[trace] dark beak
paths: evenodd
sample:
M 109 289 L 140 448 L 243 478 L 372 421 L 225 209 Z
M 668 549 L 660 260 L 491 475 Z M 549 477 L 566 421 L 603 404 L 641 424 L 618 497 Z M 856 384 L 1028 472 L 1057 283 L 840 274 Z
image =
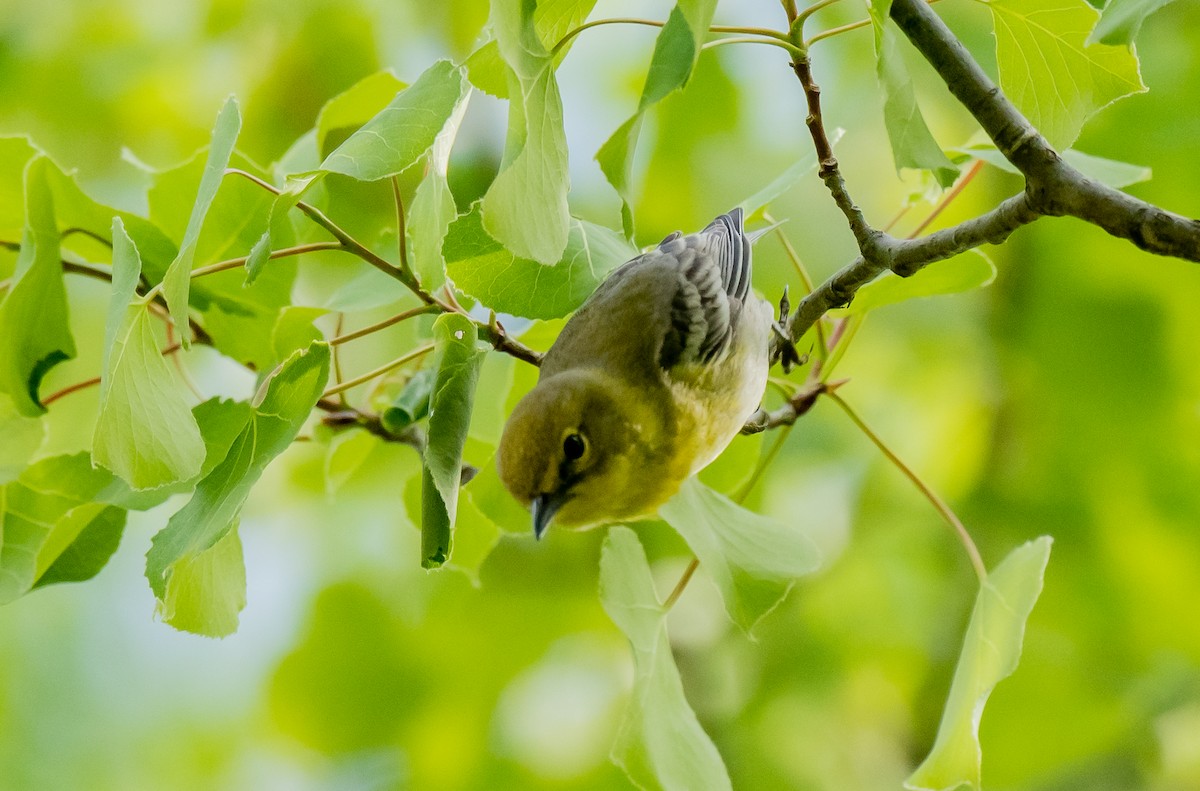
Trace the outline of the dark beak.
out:
M 556 513 L 565 502 L 566 498 L 559 494 L 551 493 L 537 496 L 531 502 L 532 519 L 535 538 L 540 540 Z

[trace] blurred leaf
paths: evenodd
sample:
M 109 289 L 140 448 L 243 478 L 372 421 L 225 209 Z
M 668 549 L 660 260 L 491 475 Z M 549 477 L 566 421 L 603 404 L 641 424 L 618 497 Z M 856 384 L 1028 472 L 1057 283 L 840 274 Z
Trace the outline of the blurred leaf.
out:
M 659 509 L 660 516 L 684 538 L 720 591 L 730 618 L 747 632 L 783 599 L 796 579 L 813 572 L 820 566 L 821 558 L 816 546 L 797 525 L 783 523 L 755 514 L 709 488 L 693 477 L 687 480 L 676 495 Z
M 500 481 L 494 458 L 483 465 L 472 480 L 464 486 L 464 492 L 477 509 L 502 531 L 509 533 L 523 534 L 533 532 L 530 512 L 520 506 Z
M 633 649 L 635 668 L 634 689 L 611 756 L 639 788 L 678 791 L 693 789 L 732 789 L 727 770 L 711 739 L 703 730 L 686 699 L 665 628 L 666 612 L 658 599 L 644 552 L 635 533 L 625 526 L 610 527 L 603 546 L 600 571 L 600 595 L 604 609 L 629 640 Z
M 307 348 L 313 343 L 324 339 L 324 335 L 312 322 L 329 312 L 323 308 L 295 306 L 289 305 L 282 309 L 272 331 L 271 343 L 276 363 L 285 360 L 295 352 Z
M 1089 155 L 1074 149 L 1068 149 L 1060 152 L 1063 160 L 1089 178 L 1116 189 L 1121 189 L 1130 185 L 1150 180 L 1153 174 L 1151 168 L 1124 162 Z M 1017 170 L 990 141 L 972 143 L 954 150 L 986 162 L 1009 173 L 1020 174 Z
M 463 451 L 470 423 L 479 370 L 484 354 L 477 347 L 477 335 L 474 323 L 460 314 L 446 314 L 435 320 L 433 328 L 437 373 L 431 397 L 428 435 L 424 458 L 424 476 L 422 480 L 422 564 L 426 569 L 440 566 L 449 558 L 451 549 L 451 532 L 455 519 L 461 479 Z M 442 507 L 432 500 L 435 493 L 440 496 Z
M 326 451 L 324 467 L 326 496 L 332 501 L 337 492 L 354 474 L 363 464 L 380 442 L 379 438 L 362 429 L 350 429 L 335 433 L 330 440 Z
M 995 278 L 996 269 L 989 257 L 979 249 L 973 249 L 952 258 L 931 264 L 908 277 L 900 277 L 889 272 L 860 289 L 849 306 L 831 313 L 835 316 L 862 314 L 879 307 L 922 297 L 959 293 L 990 285 Z
M 113 218 L 113 283 L 106 329 L 100 393 L 100 408 L 93 439 L 93 461 L 111 470 L 137 490 L 151 489 L 193 478 L 200 470 L 206 448 L 190 409 L 182 386 L 160 350 L 148 304 L 135 295 L 142 267 L 138 251 L 119 218 Z
M 43 155 L 29 161 L 24 172 L 24 201 L 27 213 L 21 246 L 11 284 L 0 307 L 0 391 L 9 394 L 18 413 L 33 418 L 45 411 L 38 394 L 40 383 L 48 371 L 61 362 L 75 356 L 76 348 L 68 323 L 68 308 L 61 261 L 54 205 L 46 176 L 50 163 Z
M 892 150 L 896 169 L 912 168 L 931 172 L 943 188 L 951 186 L 957 178 L 958 169 L 945 154 L 930 132 L 918 105 L 912 81 L 900 50 L 895 32 L 888 26 L 891 0 L 871 0 L 867 8 L 873 25 L 878 78 L 884 97 L 884 120 Z
M 1075 142 L 1084 124 L 1096 112 L 1124 96 L 1144 91 L 1136 55 L 1127 48 L 1085 42 L 1099 15 L 1085 0 L 994 0 L 988 4 L 992 11 L 995 27 L 1000 86 L 1017 107 L 1057 150 L 1065 149 Z
M 391 70 L 383 70 L 364 78 L 342 93 L 326 102 L 317 117 L 315 128 L 317 150 L 321 158 L 326 157 L 354 132 L 383 110 L 407 85 L 396 77 Z
M 25 223 L 23 176 L 28 161 L 40 153 L 27 136 L 0 136 L 0 233 L 6 238 L 12 238 L 21 233 Z
M 775 200 L 792 188 L 817 167 L 816 152 L 809 151 L 768 184 L 738 204 L 744 211 L 746 223 L 762 219 L 763 214 Z M 827 134 L 832 147 L 839 142 L 844 133 L 844 129 L 836 128 Z
M 171 576 L 180 561 L 193 558 L 214 546 L 232 528 L 251 489 L 269 462 L 291 444 L 326 386 L 329 374 L 330 354 L 328 345 L 318 343 L 292 356 L 269 382 L 262 402 L 256 407 L 230 447 L 228 455 L 199 482 L 190 501 L 170 519 L 167 526 L 154 537 L 147 556 L 146 575 L 157 598 L 164 603 Z
M 1103 8 L 1100 19 L 1087 39 L 1087 44 L 1098 43 L 1130 47 L 1138 35 L 1142 25 L 1146 18 L 1171 2 L 1173 0 L 1109 0 Z
M 1052 538 L 1044 536 L 1013 550 L 990 574 L 982 586 L 975 604 L 937 737 L 930 754 L 905 783 L 905 787 L 917 791 L 951 791 L 965 785 L 977 791 L 981 788 L 981 750 L 978 731 L 983 709 L 995 685 L 1014 672 L 1019 662 L 1026 622 L 1042 589 L 1044 572 L 1049 558 Z
M 236 520 L 228 531 L 209 548 L 183 557 L 174 564 L 160 611 L 164 621 L 179 630 L 211 637 L 225 637 L 237 631 L 240 612 L 246 605 L 246 579 L 242 547 Z
M 40 418 L 27 417 L 18 412 L 11 397 L 0 392 L 0 437 L 4 438 L 0 445 L 0 484 L 4 484 L 17 478 L 42 446 L 45 440 L 47 432 L 46 423 Z
M 418 371 L 404 386 L 391 405 L 381 413 L 381 422 L 388 432 L 396 434 L 425 417 L 429 414 L 431 396 L 437 372 L 429 367 Z
M 651 106 L 673 91 L 686 85 L 695 66 L 715 10 L 716 0 L 679 0 L 658 36 L 637 112 L 619 127 L 601 147 L 595 157 L 602 171 L 621 199 L 623 228 L 627 238 L 633 238 L 630 179 L 633 155 L 641 125 L 642 116 Z
M 186 349 L 190 343 L 188 323 L 189 291 L 194 258 L 205 218 L 220 187 L 241 126 L 241 118 L 236 99 L 230 95 L 219 113 L 214 128 L 204 172 L 178 255 L 168 268 L 162 282 L 163 292 L 169 307 L 171 316 Z
M 548 52 L 535 33 L 532 15 L 535 3 L 524 0 L 495 0 L 492 5 L 491 23 L 501 54 L 511 69 L 509 80 L 509 116 L 505 151 L 500 170 L 481 202 L 483 222 L 489 233 L 516 255 L 549 265 L 557 261 L 566 245 L 570 218 L 567 197 L 569 189 L 568 156 L 561 97 Z
M 125 520 L 109 512 L 103 503 L 91 502 L 113 478 L 107 471 L 94 469 L 87 453 L 46 458 L 29 467 L 15 480 L 0 488 L 0 604 L 11 602 L 30 590 L 65 552 L 73 550 L 51 581 L 70 578 L 68 566 L 89 578 L 104 565 L 116 547 Z
M 562 260 L 554 266 L 547 267 L 528 259 L 517 257 L 489 235 L 482 223 L 479 210 L 475 207 L 450 225 L 443 248 L 449 274 L 457 287 L 495 311 L 524 317 L 545 319 L 562 317 L 577 309 L 612 269 L 637 255 L 637 251 L 617 233 L 605 227 L 573 218 Z
M 468 103 L 466 96 L 456 107 L 435 139 L 430 151 L 426 174 L 415 191 L 406 226 L 406 233 L 411 254 L 411 264 L 418 281 L 428 293 L 441 287 L 445 280 L 445 262 L 441 250 L 448 226 L 457 216 L 456 203 L 449 186 L 447 177 L 450 154 Z
M 326 754 L 353 753 L 364 749 L 392 743 L 398 725 L 414 705 L 423 677 L 408 666 L 397 645 L 395 620 L 384 602 L 367 588 L 348 581 L 325 589 L 317 596 L 310 619 L 296 647 L 282 659 L 271 680 L 267 701 L 273 721 L 280 730 L 308 747 Z

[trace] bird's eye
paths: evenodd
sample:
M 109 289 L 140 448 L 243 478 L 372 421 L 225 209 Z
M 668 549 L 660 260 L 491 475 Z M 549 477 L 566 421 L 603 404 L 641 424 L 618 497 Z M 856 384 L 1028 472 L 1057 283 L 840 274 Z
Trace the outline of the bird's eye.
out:
M 566 435 L 563 441 L 563 451 L 566 459 L 574 461 L 580 459 L 586 451 L 587 446 L 586 441 L 582 435 L 578 433 L 571 433 Z

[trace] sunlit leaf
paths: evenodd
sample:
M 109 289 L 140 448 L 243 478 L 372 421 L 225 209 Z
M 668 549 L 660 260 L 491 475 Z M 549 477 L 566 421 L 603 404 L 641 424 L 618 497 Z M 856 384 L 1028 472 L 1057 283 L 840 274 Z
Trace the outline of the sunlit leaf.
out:
M 1153 175 L 1151 168 L 1143 166 L 1095 156 L 1084 153 L 1072 148 L 1059 153 L 1067 163 L 1089 178 L 1116 189 L 1121 189 L 1134 184 L 1150 180 Z M 991 142 L 979 142 L 960 147 L 955 150 L 986 162 L 1005 171 L 1018 174 L 1017 168 L 1008 161 Z
M 979 740 L 979 726 L 985 704 L 996 684 L 1013 673 L 1019 663 L 1026 622 L 1041 591 L 1044 573 L 1050 554 L 1052 538 L 1041 537 L 1014 550 L 988 576 L 977 597 L 936 740 L 930 754 L 905 783 L 905 787 L 917 791 L 952 791 L 964 785 L 977 791 L 981 788 L 981 770 L 982 752 Z
M 911 77 L 899 48 L 897 35 L 889 25 L 891 0 L 871 0 L 868 7 L 874 30 L 878 79 L 884 95 L 883 116 L 897 170 L 908 168 L 930 171 L 943 188 L 951 186 L 958 176 L 958 169 L 941 149 L 927 126 L 917 101 Z
M 612 269 L 636 255 L 637 251 L 617 233 L 599 225 L 572 218 L 567 244 L 560 262 L 551 268 L 516 256 L 488 234 L 476 208 L 450 225 L 443 248 L 449 275 L 458 288 L 498 312 L 532 318 L 560 318 L 577 309 Z
M 329 312 L 322 308 L 288 305 L 281 310 L 271 334 L 271 345 L 277 362 L 285 360 L 298 350 L 305 349 L 314 342 L 323 340 L 324 335 L 312 322 Z
M 96 463 L 108 468 L 138 490 L 151 489 L 192 478 L 199 472 L 205 453 L 204 442 L 187 402 L 183 387 L 161 352 L 148 305 L 135 295 L 142 267 L 138 252 L 119 218 L 113 220 L 113 282 L 105 339 L 100 398 L 100 410 L 93 437 L 93 457 Z
M 0 605 L 9 602 L 32 589 L 65 553 L 70 553 L 48 582 L 90 578 L 105 564 L 115 549 L 124 525 L 124 512 L 94 501 L 113 478 L 106 470 L 93 469 L 88 454 L 48 457 L 29 467 L 15 480 L 0 488 Z
M 933 263 L 908 277 L 900 277 L 891 273 L 887 273 L 860 289 L 848 307 L 834 311 L 834 315 L 861 314 L 876 308 L 916 298 L 965 292 L 989 285 L 994 280 L 996 273 L 995 265 L 982 250 L 973 249 L 947 260 Z
M 1144 91 L 1137 58 L 1128 48 L 1096 43 L 1089 45 L 1086 41 L 1100 13 L 1083 0 L 993 0 L 989 3 L 995 24 L 1000 88 L 1055 148 L 1064 149 L 1074 143 L 1086 121 L 1099 110 L 1127 95 Z
M 491 23 L 501 54 L 511 69 L 509 80 L 509 117 L 505 153 L 498 173 L 481 202 L 483 223 L 488 232 L 516 255 L 545 264 L 556 263 L 566 245 L 570 218 L 567 200 L 569 185 L 567 144 L 563 124 L 562 102 L 549 54 L 535 33 L 532 16 L 534 4 L 520 0 L 497 0 L 492 4 Z
M 424 458 L 424 475 L 422 483 L 423 520 L 422 565 L 427 568 L 439 567 L 449 558 L 451 549 L 451 533 L 456 513 L 461 479 L 463 454 L 472 412 L 476 385 L 483 354 L 477 347 L 477 334 L 473 322 L 458 314 L 445 314 L 436 321 L 433 328 L 436 359 L 434 367 L 437 372 L 431 396 L 428 435 Z M 440 495 L 441 507 L 432 497 Z
M 318 343 L 292 356 L 271 379 L 261 402 L 255 408 L 231 445 L 227 456 L 198 483 L 191 499 L 154 538 L 147 556 L 146 575 L 157 598 L 163 603 L 174 568 L 180 561 L 193 559 L 212 547 L 226 535 L 235 523 L 247 496 L 269 462 L 291 444 L 326 386 L 329 374 L 330 354 L 328 345 Z
M 1089 44 L 1097 41 L 1107 45 L 1131 46 L 1137 37 L 1146 18 L 1168 4 L 1173 0 L 1110 0 L 1103 7 L 1100 19 L 1088 39 Z
M 203 174 L 184 236 L 177 256 L 168 268 L 162 282 L 163 292 L 168 304 L 173 322 L 178 329 L 185 347 L 189 345 L 188 314 L 191 272 L 198 242 L 205 218 L 220 186 L 241 126 L 241 118 L 236 99 L 230 95 L 218 114 Z
M 732 789 L 723 760 L 686 700 L 665 627 L 666 612 L 656 594 L 646 557 L 635 532 L 619 525 L 609 530 L 602 550 L 600 574 L 600 597 L 606 613 L 628 638 L 633 649 L 635 666 L 634 689 L 611 756 L 639 788 L 671 791 Z
M 317 117 L 315 128 L 317 148 L 321 157 L 326 157 L 352 134 L 380 112 L 407 86 L 388 69 L 367 76 L 342 93 L 326 102 Z
M 660 517 L 682 535 L 722 594 L 727 613 L 739 626 L 748 631 L 785 597 L 795 580 L 816 570 L 821 564 L 820 552 L 798 525 L 783 523 L 751 512 L 709 488 L 695 478 L 689 478 L 674 497 L 659 509 Z
M 164 621 L 179 630 L 212 637 L 225 637 L 237 631 L 239 616 L 246 603 L 246 577 L 241 543 L 236 523 L 211 546 L 194 554 L 186 555 L 174 564 L 159 613 Z
M 24 172 L 24 187 L 26 218 L 21 247 L 11 285 L 0 305 L 0 392 L 7 393 L 19 414 L 34 417 L 44 412 L 38 393 L 41 380 L 52 367 L 75 356 L 76 348 L 68 323 L 68 309 L 59 248 L 59 237 L 53 201 L 45 176 L 51 164 L 45 157 L 39 156 L 29 161 Z
M 621 199 L 623 228 L 628 239 L 633 237 L 633 221 L 631 209 L 631 172 L 633 155 L 645 111 L 674 90 L 684 87 L 692 74 L 716 7 L 716 0 L 679 0 L 657 38 L 649 70 L 636 113 L 623 123 L 601 147 L 595 157 L 602 171 Z

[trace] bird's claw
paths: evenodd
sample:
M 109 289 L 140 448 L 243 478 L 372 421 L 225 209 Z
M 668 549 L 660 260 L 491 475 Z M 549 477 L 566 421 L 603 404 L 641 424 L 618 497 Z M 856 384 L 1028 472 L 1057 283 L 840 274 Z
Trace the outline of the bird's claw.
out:
M 786 331 L 787 321 L 790 311 L 790 303 L 787 285 L 785 286 L 779 302 L 779 320 L 772 325 L 774 340 L 772 346 L 771 363 L 779 363 L 786 374 L 794 367 L 802 366 L 808 361 L 808 356 L 800 354 L 796 348 L 794 343 Z

